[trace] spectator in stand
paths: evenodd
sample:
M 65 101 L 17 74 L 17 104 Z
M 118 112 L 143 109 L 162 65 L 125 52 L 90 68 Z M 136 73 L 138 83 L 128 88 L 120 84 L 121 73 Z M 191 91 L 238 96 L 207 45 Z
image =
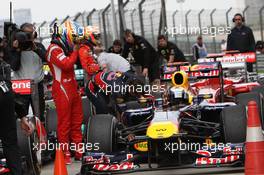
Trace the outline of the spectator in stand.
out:
M 207 55 L 207 50 L 205 44 L 204 45 L 202 36 L 198 36 L 197 38 L 197 42 L 192 46 L 193 53 L 193 57 L 194 61 L 196 61 L 200 58 L 205 58 Z
M 164 63 L 164 61 L 168 63 L 177 62 L 185 62 L 186 60 L 182 51 L 173 43 L 167 40 L 167 37 L 163 35 L 159 35 L 161 36 L 158 36 L 158 52 L 159 56 L 163 59 L 159 61 L 163 62 L 160 64 Z
M 233 21 L 235 25 L 235 27 L 230 31 L 232 32 L 228 35 L 227 42 L 227 51 L 236 50 L 240 51 L 241 53 L 246 52 L 255 52 L 255 41 L 254 36 L 252 30 L 248 27 L 244 25 L 244 21 L 245 21 L 244 17 L 239 13 L 238 13 L 234 15 Z M 247 63 L 247 69 L 250 73 L 251 72 L 253 71 L 253 67 L 252 63 Z
M 113 47 L 112 45 L 108 50 L 108 53 L 112 53 L 121 55 L 122 51 L 122 45 L 121 41 L 117 39 L 117 41 L 116 39 L 113 43 Z

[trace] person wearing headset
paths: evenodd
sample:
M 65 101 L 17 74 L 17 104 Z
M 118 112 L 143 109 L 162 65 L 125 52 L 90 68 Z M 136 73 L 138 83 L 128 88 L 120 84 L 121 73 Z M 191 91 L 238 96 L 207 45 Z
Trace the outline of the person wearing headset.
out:
M 83 119 L 83 114 L 81 97 L 78 91 L 78 85 L 76 79 L 75 80 L 74 65 L 78 59 L 78 55 L 79 45 L 78 40 L 81 35 L 81 26 L 74 22 L 70 21 L 67 21 L 60 26 L 54 25 L 54 32 L 51 43 L 48 49 L 46 57 L 48 64 L 52 73 L 53 78 L 52 91 L 52 95 L 56 106 L 56 110 L 58 118 L 57 131 L 58 137 L 58 141 L 64 153 L 65 164 L 72 164 L 70 151 L 75 151 L 75 160 L 81 160 L 82 156 L 82 137 L 81 126 Z M 72 144 L 76 150 L 70 150 L 71 146 Z
M 254 36 L 252 31 L 249 27 L 244 25 L 245 20 L 243 16 L 239 13 L 238 13 L 234 15 L 233 21 L 235 25 L 231 32 L 228 36 L 227 41 L 227 51 L 236 50 L 240 51 L 241 53 L 246 52 L 255 52 L 255 41 Z M 253 67 L 252 63 L 247 63 L 247 69 L 250 73 L 251 72 L 253 71 Z

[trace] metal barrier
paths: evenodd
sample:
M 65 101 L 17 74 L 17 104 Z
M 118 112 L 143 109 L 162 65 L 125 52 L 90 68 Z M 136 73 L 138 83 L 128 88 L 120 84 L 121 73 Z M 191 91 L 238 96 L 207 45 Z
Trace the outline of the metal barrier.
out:
M 183 10 L 176 9 L 168 12 L 160 0 L 126 0 L 126 2 L 119 3 L 123 0 L 119 0 L 118 8 L 114 7 L 116 18 L 112 17 L 111 9 L 109 4 L 101 9 L 93 9 L 88 12 L 79 12 L 75 15 L 71 17 L 68 16 L 61 20 L 55 19 L 50 22 L 43 22 L 36 24 L 36 27 L 41 27 L 52 26 L 55 20 L 59 24 L 68 19 L 74 20 L 84 26 L 91 25 L 99 27 L 101 33 L 103 44 L 108 48 L 116 38 L 113 37 L 117 34 L 119 39 L 122 39 L 122 30 L 129 28 L 137 34 L 142 35 L 155 47 L 157 46 L 156 40 L 158 35 L 161 30 L 160 28 L 165 25 L 166 29 L 172 29 L 183 27 L 187 29 L 198 28 L 201 33 L 201 28 L 208 27 L 206 28 L 215 27 L 230 27 L 233 15 L 239 12 L 246 16 L 246 25 L 252 28 L 255 36 L 255 40 L 263 40 L 264 36 L 263 20 L 264 2 L 257 7 L 246 6 L 244 9 L 239 9 L 231 7 L 226 9 L 207 9 L 195 10 L 191 9 Z M 191 46 L 196 42 L 197 34 L 190 34 L 187 32 L 184 34 L 180 34 L 168 35 L 169 39 L 177 44 L 180 49 L 186 54 L 191 54 Z M 204 41 L 207 47 L 208 53 L 216 53 L 221 51 L 220 46 L 223 39 L 227 39 L 226 35 L 217 34 L 213 37 L 207 34 L 202 33 Z M 40 40 L 44 42 L 45 39 L 50 39 L 50 35 L 42 35 L 40 32 Z M 170 6 L 173 1 L 166 1 L 166 6 Z M 117 25 L 118 27 L 114 27 L 113 19 L 116 19 Z M 253 17 L 251 13 L 258 15 Z
M 257 54 L 257 65 L 256 63 L 255 68 L 257 68 L 258 73 L 264 73 L 264 54 Z

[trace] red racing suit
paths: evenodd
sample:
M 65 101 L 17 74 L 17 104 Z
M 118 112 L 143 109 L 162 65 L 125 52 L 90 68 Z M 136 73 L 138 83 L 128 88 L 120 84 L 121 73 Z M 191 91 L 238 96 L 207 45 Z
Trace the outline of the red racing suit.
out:
M 79 56 L 81 64 L 83 68 L 88 74 L 90 76 L 91 76 L 98 72 L 100 69 L 99 65 L 96 63 L 92 55 L 92 52 L 89 46 L 85 44 L 82 44 L 80 47 L 79 52 Z
M 76 144 L 76 145 L 82 142 L 81 126 L 83 119 L 83 115 L 82 104 L 80 95 L 77 90 L 78 86 L 75 77 L 74 68 L 74 64 L 78 57 L 78 52 L 74 51 L 68 56 L 66 56 L 62 48 L 55 44 L 51 44 L 47 51 L 47 61 L 49 65 L 53 78 L 52 93 L 56 108 L 58 119 L 58 125 L 57 130 L 59 143 L 69 144 L 70 142 Z M 69 148 L 64 148 L 64 150 Z

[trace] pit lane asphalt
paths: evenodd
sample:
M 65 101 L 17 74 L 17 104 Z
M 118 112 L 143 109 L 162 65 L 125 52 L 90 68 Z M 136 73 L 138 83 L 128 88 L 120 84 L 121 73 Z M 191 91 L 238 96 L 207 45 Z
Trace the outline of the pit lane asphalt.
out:
M 126 174 L 128 175 L 211 175 L 215 174 L 220 175 L 242 175 L 244 174 L 244 170 L 243 167 L 223 167 L 219 168 L 199 168 L 179 169 L 169 170 L 155 171 L 141 172 L 131 173 Z M 73 164 L 67 166 L 68 172 L 69 175 L 77 175 L 80 170 L 81 163 L 73 161 Z M 41 175 L 49 175 L 53 174 L 53 163 L 49 163 L 49 164 L 43 166 Z M 147 167 L 147 165 L 143 165 L 143 167 Z

